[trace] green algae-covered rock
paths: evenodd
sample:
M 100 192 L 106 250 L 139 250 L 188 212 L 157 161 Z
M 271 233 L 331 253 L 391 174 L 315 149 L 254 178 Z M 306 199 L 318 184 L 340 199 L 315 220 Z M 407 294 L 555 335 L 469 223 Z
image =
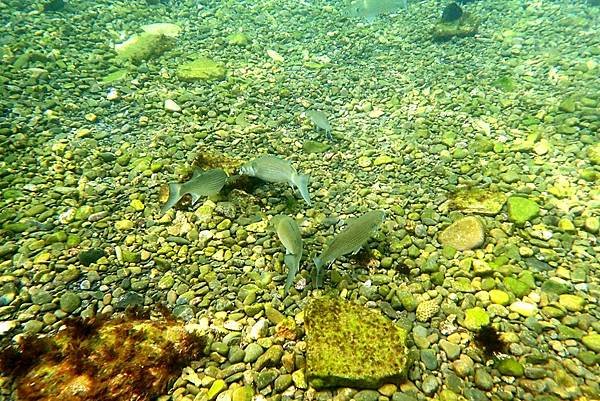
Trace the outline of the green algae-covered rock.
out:
M 594 333 L 592 334 L 586 335 L 582 337 L 582 341 L 585 346 L 590 349 L 596 352 L 600 352 L 600 334 Z
M 227 36 L 227 42 L 229 45 L 244 46 L 248 45 L 250 42 L 249 38 L 245 33 L 241 32 L 237 32 Z
M 117 59 L 129 61 L 135 64 L 139 64 L 143 61 L 151 59 L 159 56 L 165 51 L 172 47 L 174 43 L 173 38 L 163 35 L 155 35 L 147 32 L 133 36 L 123 43 L 114 46 L 117 53 Z
M 483 308 L 479 307 L 475 307 L 465 310 L 465 317 L 463 323 L 464 327 L 470 330 L 478 330 L 485 326 L 489 325 L 490 321 L 490 318 L 488 314 Z
M 463 37 L 472 36 L 477 33 L 479 25 L 479 19 L 471 14 L 466 12 L 465 11 L 460 18 L 454 21 L 443 21 L 441 20 L 437 22 L 432 31 L 433 40 L 438 41 L 444 41 L 449 40 L 453 37 Z
M 526 198 L 515 196 L 509 197 L 507 202 L 508 210 L 508 216 L 510 220 L 518 224 L 522 224 L 533 219 L 539 214 L 540 210 L 539 206 L 533 201 Z
M 597 143 L 597 144 L 589 146 L 586 153 L 588 159 L 590 163 L 596 165 L 600 165 L 600 143 Z
M 507 198 L 505 194 L 487 189 L 473 188 L 465 188 L 458 191 L 451 195 L 449 202 L 449 208 L 455 210 L 459 210 L 471 213 L 476 213 L 486 215 L 495 215 L 499 213 L 506 202 Z
M 127 76 L 128 72 L 128 70 L 124 69 L 120 69 L 109 74 L 102 78 L 102 83 L 105 84 L 111 84 L 111 83 L 119 81 L 123 79 Z
M 513 277 L 505 277 L 503 280 L 504 284 L 508 290 L 514 294 L 517 298 L 521 298 L 527 295 L 531 292 L 531 288 L 524 282 Z
M 226 74 L 226 69 L 220 64 L 208 58 L 203 57 L 180 65 L 176 73 L 179 79 L 186 81 L 208 80 L 223 79 Z
M 408 359 L 406 344 L 406 331 L 393 323 L 378 312 L 339 298 L 322 297 L 310 300 L 305 313 L 305 322 L 307 333 L 307 375 L 310 385 L 318 389 L 328 387 L 355 387 L 376 389 L 384 383 L 397 382 L 402 379 L 406 370 Z
M 456 221 L 444 230 L 438 237 L 438 241 L 444 246 L 450 246 L 455 249 L 460 251 L 472 249 L 479 247 L 484 243 L 485 235 L 485 229 L 483 223 L 477 217 L 469 216 Z
M 496 364 L 496 367 L 501 374 L 507 376 L 520 377 L 524 375 L 524 368 L 521 363 L 519 363 L 515 358 L 509 358 L 498 360 Z

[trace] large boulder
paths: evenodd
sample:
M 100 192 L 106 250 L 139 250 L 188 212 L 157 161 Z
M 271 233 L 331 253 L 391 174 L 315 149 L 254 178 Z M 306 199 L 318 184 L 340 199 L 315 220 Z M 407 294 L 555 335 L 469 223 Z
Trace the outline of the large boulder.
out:
M 378 312 L 357 304 L 339 298 L 321 297 L 310 301 L 305 312 L 305 324 L 307 332 L 307 377 L 311 386 L 316 388 L 339 387 L 379 388 L 383 383 L 396 383 L 404 377 L 408 361 L 406 342 L 407 332 Z

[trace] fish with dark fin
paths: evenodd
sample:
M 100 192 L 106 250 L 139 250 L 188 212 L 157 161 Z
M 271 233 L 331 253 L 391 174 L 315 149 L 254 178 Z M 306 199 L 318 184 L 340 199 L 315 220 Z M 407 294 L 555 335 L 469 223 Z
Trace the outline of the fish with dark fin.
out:
M 443 9 L 442 16 L 441 18 L 443 22 L 451 22 L 455 21 L 459 19 L 463 16 L 463 11 L 461 7 L 455 2 L 449 4 Z

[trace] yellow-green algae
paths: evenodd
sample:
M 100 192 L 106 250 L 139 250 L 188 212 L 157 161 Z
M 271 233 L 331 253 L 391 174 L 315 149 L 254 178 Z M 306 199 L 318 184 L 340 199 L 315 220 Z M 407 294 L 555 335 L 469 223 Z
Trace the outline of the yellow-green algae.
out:
M 406 341 L 407 334 L 405 330 L 397 326 L 378 312 L 365 307 L 339 298 L 322 297 L 310 300 L 305 313 L 305 325 L 307 332 L 307 375 L 310 385 L 318 389 L 328 387 L 346 387 L 377 388 L 386 383 L 397 383 L 404 377 L 408 360 Z
M 499 213 L 506 202 L 507 198 L 505 194 L 488 189 L 476 188 L 464 188 L 458 190 L 451 195 L 449 199 L 449 208 L 455 210 L 486 215 L 495 215 Z
M 226 75 L 226 69 L 220 64 L 206 57 L 202 57 L 195 60 L 180 65 L 176 72 L 178 78 L 184 81 L 224 79 Z

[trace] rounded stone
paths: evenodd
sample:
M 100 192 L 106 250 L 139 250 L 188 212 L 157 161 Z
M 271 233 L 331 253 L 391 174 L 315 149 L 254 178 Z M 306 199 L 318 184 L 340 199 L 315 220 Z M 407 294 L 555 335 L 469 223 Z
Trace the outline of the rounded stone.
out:
M 507 305 L 510 301 L 510 297 L 506 292 L 499 290 L 494 289 L 489 292 L 490 297 L 490 301 L 495 304 L 503 305 Z
M 539 205 L 535 202 L 527 198 L 513 196 L 508 198 L 507 202 L 507 206 L 508 216 L 510 220 L 517 224 L 522 224 L 533 219 L 539 214 L 540 210 Z
M 468 329 L 474 331 L 478 330 L 482 327 L 488 325 L 490 322 L 490 318 L 487 312 L 483 308 L 479 307 L 476 307 L 465 310 L 465 317 L 463 322 L 463 326 Z
M 485 237 L 485 227 L 479 218 L 471 216 L 469 216 L 456 221 L 446 228 L 438 237 L 439 242 L 444 246 L 450 246 L 455 249 L 461 251 L 473 249 L 480 247 L 484 243 Z
M 70 291 L 66 291 L 60 298 L 60 306 L 61 310 L 67 313 L 70 313 L 76 310 L 81 304 L 81 299 L 79 295 Z

